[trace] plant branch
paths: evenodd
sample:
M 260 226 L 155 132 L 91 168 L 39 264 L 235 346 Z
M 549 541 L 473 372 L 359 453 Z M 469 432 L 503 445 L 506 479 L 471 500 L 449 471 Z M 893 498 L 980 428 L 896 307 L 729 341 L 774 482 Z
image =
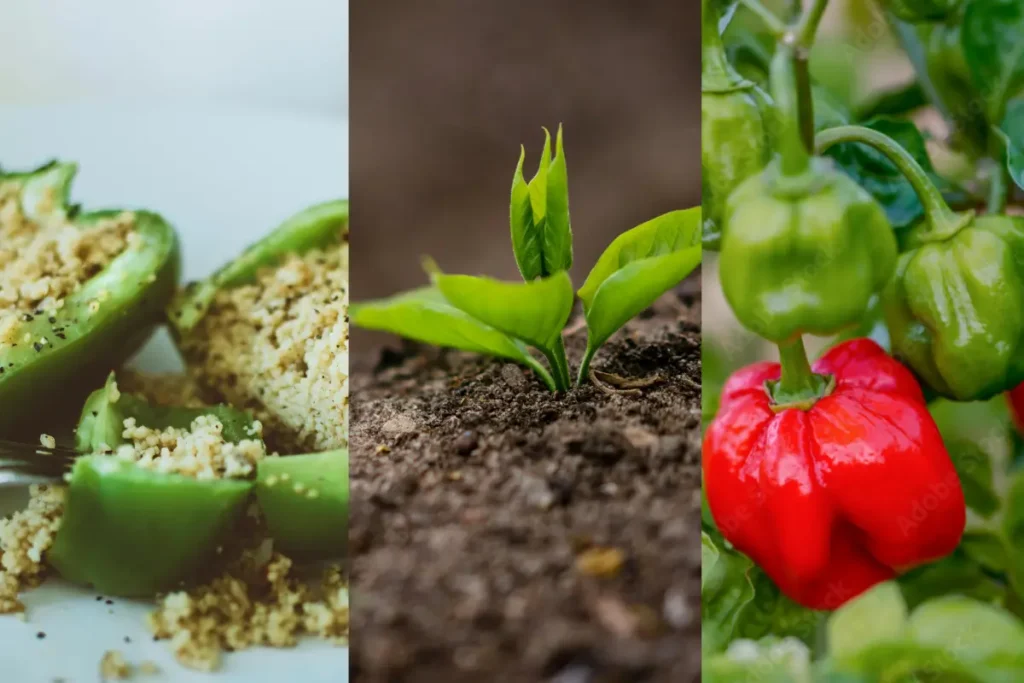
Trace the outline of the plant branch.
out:
M 968 213 L 959 215 L 953 212 L 941 193 L 918 162 L 901 146 L 891 138 L 880 132 L 861 126 L 841 126 L 820 132 L 815 141 L 816 150 L 819 154 L 836 144 L 843 142 L 857 142 L 869 145 L 882 153 L 895 164 L 900 172 L 910 183 L 922 204 L 926 218 L 930 224 L 928 235 L 933 239 L 945 239 L 959 231 L 974 215 Z
M 804 11 L 793 30 L 796 45 L 803 50 L 809 50 L 813 44 L 822 19 L 828 4 L 828 0 L 812 0 L 811 6 Z
M 553 378 L 546 368 L 534 358 L 529 357 L 525 364 L 537 374 L 548 389 L 553 392 L 557 392 L 559 390 Z
M 770 70 L 770 84 L 778 118 L 778 147 L 780 154 L 780 168 L 783 176 L 796 177 L 803 175 L 809 170 L 810 164 L 809 148 L 804 139 L 801 111 L 801 90 L 809 91 L 809 88 L 800 89 L 797 72 L 794 46 L 788 41 L 783 41 L 779 45 L 772 59 Z

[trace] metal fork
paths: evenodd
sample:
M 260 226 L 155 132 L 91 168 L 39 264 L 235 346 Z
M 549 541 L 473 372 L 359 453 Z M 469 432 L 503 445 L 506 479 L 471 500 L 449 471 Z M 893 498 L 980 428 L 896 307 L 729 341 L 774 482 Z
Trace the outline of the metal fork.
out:
M 53 483 L 61 481 L 65 473 L 69 472 L 74 461 L 80 454 L 72 449 L 62 447 L 48 448 L 42 446 L 9 441 L 0 439 L 0 488 L 6 487 Z

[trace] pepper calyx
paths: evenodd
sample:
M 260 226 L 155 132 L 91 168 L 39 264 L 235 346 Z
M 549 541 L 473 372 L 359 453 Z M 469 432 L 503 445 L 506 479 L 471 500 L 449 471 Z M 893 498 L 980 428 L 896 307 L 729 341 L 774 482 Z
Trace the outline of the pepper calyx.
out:
M 807 411 L 820 400 L 828 396 L 834 391 L 836 384 L 834 375 L 825 375 L 813 374 L 812 386 L 807 387 L 795 392 L 788 392 L 781 388 L 781 380 L 767 380 L 764 384 L 764 389 L 770 400 L 770 408 L 775 414 L 791 409 Z

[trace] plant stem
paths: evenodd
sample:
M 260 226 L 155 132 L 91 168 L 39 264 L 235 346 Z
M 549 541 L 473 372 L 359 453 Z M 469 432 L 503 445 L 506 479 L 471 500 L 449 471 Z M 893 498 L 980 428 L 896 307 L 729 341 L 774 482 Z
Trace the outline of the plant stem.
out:
M 551 369 L 552 376 L 555 382 L 555 385 L 558 391 L 564 391 L 569 388 L 568 383 L 565 378 L 562 367 L 553 349 L 541 349 Z
M 537 374 L 549 390 L 556 393 L 559 390 L 552 376 L 544 366 L 535 359 L 529 358 L 526 362 L 527 366 Z
M 759 0 L 740 0 L 740 4 L 756 15 L 762 22 L 775 39 L 780 39 L 787 29 L 787 25 Z
M 783 176 L 793 178 L 805 175 L 810 170 L 810 155 L 803 139 L 801 123 L 800 101 L 794 46 L 784 40 L 778 47 L 771 63 L 770 74 L 771 93 L 775 103 L 778 119 L 778 146 L 780 157 L 780 169 Z
M 817 390 L 818 383 L 808 361 L 802 337 L 798 337 L 796 341 L 778 346 L 781 365 L 781 376 L 778 387 L 781 393 L 791 396 L 802 395 Z
M 818 28 L 828 4 L 828 0 L 813 0 L 812 5 L 803 13 L 793 31 L 796 41 L 796 45 L 804 50 L 808 50 L 813 45 Z
M 991 178 L 987 203 L 986 214 L 995 215 L 1003 213 L 1007 204 L 1009 191 L 1008 172 L 1005 166 L 997 161 L 991 164 Z
M 554 351 L 555 358 L 558 363 L 559 371 L 566 389 L 571 388 L 571 378 L 567 356 L 565 351 L 564 342 L 560 333 Z
M 732 90 L 743 83 L 744 79 L 738 74 L 728 61 L 723 43 L 718 28 L 720 17 L 714 5 L 714 0 L 702 0 L 702 34 L 701 38 L 702 54 L 702 63 L 701 90 L 706 93 L 711 92 L 727 92 Z
M 588 344 L 586 351 L 581 363 L 577 377 L 576 386 L 580 386 L 588 379 L 590 363 L 597 349 L 592 347 Z
M 816 137 L 815 146 L 819 154 L 834 145 L 843 142 L 858 142 L 869 145 L 881 152 L 893 162 L 910 183 L 922 204 L 929 226 L 926 235 L 929 240 L 943 240 L 953 236 L 974 218 L 972 213 L 957 214 L 953 212 L 938 189 L 912 155 L 896 142 L 884 134 L 863 126 L 841 126 L 823 131 Z

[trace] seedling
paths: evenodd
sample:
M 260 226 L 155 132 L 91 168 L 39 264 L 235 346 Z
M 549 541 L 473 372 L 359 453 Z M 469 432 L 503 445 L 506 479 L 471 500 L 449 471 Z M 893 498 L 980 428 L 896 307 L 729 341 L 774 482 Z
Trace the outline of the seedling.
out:
M 432 285 L 386 298 L 352 305 L 350 322 L 362 328 L 386 331 L 426 343 L 506 358 L 531 368 L 552 391 L 566 391 L 573 383 L 563 341 L 563 330 L 573 310 L 575 297 L 569 272 L 573 258 L 566 163 L 560 126 L 552 158 L 550 133 L 545 129 L 545 140 L 538 171 L 528 183 L 522 174 L 526 151 L 522 147 L 512 184 L 510 215 L 512 248 L 523 282 L 508 282 L 480 276 L 445 274 L 429 258 L 424 263 Z M 577 386 L 588 378 L 590 363 L 598 349 L 613 333 L 692 272 L 701 262 L 701 211 L 699 207 L 666 213 L 620 235 L 608 246 L 576 294 L 581 298 L 588 331 L 588 344 L 576 377 Z M 547 360 L 547 368 L 529 351 L 532 346 Z

